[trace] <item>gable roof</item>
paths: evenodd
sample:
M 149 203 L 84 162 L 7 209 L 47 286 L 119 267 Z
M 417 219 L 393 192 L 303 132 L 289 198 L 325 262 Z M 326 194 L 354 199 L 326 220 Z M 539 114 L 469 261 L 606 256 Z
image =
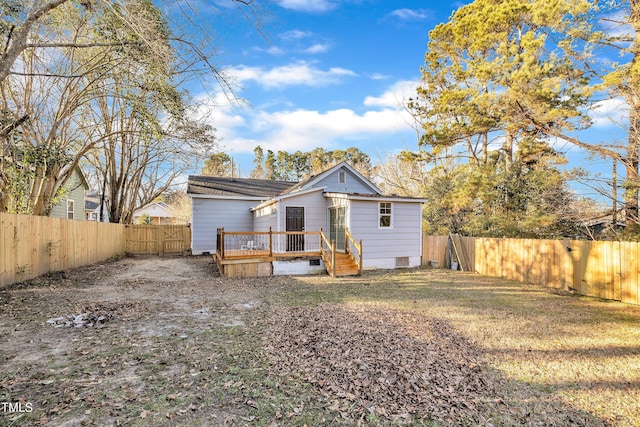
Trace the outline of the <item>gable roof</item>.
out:
M 305 180 L 298 183 L 285 191 L 284 193 L 292 193 L 298 191 L 306 190 L 314 187 L 314 185 L 340 169 L 347 169 L 352 174 L 374 194 L 381 195 L 382 193 L 370 180 L 365 177 L 347 162 L 343 161 L 316 175 L 314 175 Z
M 169 218 L 173 216 L 171 211 L 169 205 L 162 201 L 155 201 L 147 204 L 138 208 L 134 212 L 134 217 L 139 216 L 143 212 L 149 209 L 157 209 L 165 212 Z
M 238 178 L 203 176 L 189 176 L 187 193 L 191 195 L 200 195 L 230 197 L 235 197 L 242 196 L 249 197 L 268 198 L 276 196 L 295 185 L 297 182 L 265 180 L 261 179 Z

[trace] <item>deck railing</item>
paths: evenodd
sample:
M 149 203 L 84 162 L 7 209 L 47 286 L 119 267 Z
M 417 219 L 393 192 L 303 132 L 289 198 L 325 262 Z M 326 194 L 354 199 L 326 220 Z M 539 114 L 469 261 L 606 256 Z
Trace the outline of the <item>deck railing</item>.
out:
M 221 259 L 236 258 L 243 258 L 261 256 L 297 256 L 307 254 L 316 254 L 320 253 L 320 232 L 277 232 L 271 230 L 264 232 L 251 232 L 243 231 L 239 232 L 225 231 L 224 228 L 218 228 L 216 240 L 217 248 L 217 254 Z
M 362 240 L 356 241 L 351 234 L 348 227 L 346 229 L 346 247 L 347 251 L 358 265 L 359 274 L 361 275 L 363 271 Z
M 323 259 L 328 273 L 334 278 L 336 271 L 336 244 L 335 240 L 330 241 L 327 237 L 323 232 L 322 227 L 320 230 L 320 249 L 321 255 Z

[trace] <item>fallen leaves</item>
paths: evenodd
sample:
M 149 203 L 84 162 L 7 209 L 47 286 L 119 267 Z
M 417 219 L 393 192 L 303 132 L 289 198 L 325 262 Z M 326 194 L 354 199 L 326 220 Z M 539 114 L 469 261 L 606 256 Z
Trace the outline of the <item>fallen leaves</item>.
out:
M 409 417 L 441 420 L 456 424 L 478 423 L 483 407 L 490 404 L 495 392 L 494 386 L 480 368 L 474 349 L 465 339 L 458 335 L 443 321 L 397 310 L 371 307 L 355 309 L 339 305 L 323 304 L 313 308 L 295 308 L 283 310 L 271 319 L 265 338 L 275 368 L 281 372 L 302 372 L 307 381 L 316 385 L 325 397 L 333 398 L 327 406 L 328 410 L 342 413 L 352 419 L 360 419 L 369 415 L 391 419 L 405 419 Z

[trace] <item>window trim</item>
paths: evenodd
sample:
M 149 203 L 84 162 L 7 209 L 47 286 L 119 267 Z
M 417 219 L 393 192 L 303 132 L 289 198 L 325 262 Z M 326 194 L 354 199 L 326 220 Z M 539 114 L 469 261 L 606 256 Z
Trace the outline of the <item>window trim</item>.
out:
M 347 182 L 347 175 L 346 171 L 339 171 L 338 174 L 338 183 L 341 184 L 346 184 Z
M 73 199 L 67 199 L 66 210 L 66 218 L 71 220 L 75 219 L 75 212 L 74 207 L 75 209 L 75 204 Z
M 394 222 L 393 221 L 393 217 L 394 207 L 392 202 L 378 202 L 378 229 L 385 230 L 389 229 L 393 229 Z M 382 225 L 381 222 L 382 218 L 388 216 L 389 218 L 389 225 L 387 226 Z M 382 204 L 389 204 L 389 212 L 382 213 Z

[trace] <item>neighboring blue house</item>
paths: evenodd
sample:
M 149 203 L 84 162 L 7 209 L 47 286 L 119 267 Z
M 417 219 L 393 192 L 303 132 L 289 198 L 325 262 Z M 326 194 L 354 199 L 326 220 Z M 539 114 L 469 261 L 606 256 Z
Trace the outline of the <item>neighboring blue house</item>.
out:
M 71 177 L 67 181 L 64 186 L 66 194 L 53 207 L 49 216 L 53 218 L 59 218 L 81 220 L 85 220 L 85 195 L 89 188 L 86 178 L 79 167 L 75 167 Z
M 192 251 L 194 255 L 216 252 L 216 229 L 223 227 L 227 231 L 295 231 L 318 231 L 322 228 L 331 240 L 335 240 L 338 251 L 345 248 L 345 231 L 347 227 L 354 238 L 363 240 L 363 265 L 365 269 L 391 269 L 401 267 L 413 267 L 421 265 L 422 239 L 422 199 L 382 194 L 377 187 L 348 163 L 342 162 L 319 174 L 299 183 L 249 179 L 194 176 L 189 177 L 187 192 L 192 201 Z

